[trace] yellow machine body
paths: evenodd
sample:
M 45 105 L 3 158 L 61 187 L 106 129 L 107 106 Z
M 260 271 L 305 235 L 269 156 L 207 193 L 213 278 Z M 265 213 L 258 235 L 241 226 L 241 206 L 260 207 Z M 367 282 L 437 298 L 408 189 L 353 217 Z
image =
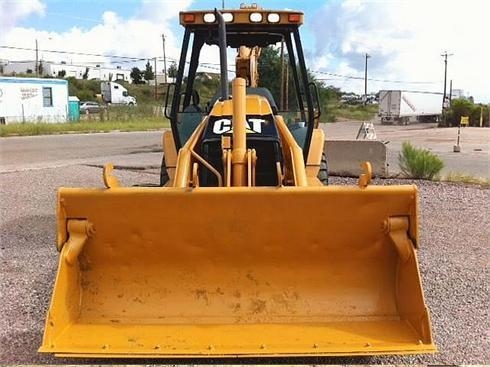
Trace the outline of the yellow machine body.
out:
M 152 357 L 335 355 L 420 353 L 434 351 L 428 315 L 422 293 L 416 258 L 417 192 L 414 186 L 372 187 L 329 187 L 237 188 L 155 188 L 61 189 L 59 193 L 59 222 L 58 235 L 62 246 L 58 273 L 41 351 L 63 356 Z
M 358 186 L 325 186 L 317 179 L 324 143 L 323 130 L 314 129 L 307 159 L 280 114 L 274 114 L 266 97 L 246 94 L 246 80 L 238 77 L 233 83 L 233 98 L 218 100 L 181 148 L 177 149 L 171 134 L 165 133 L 163 138 L 169 181 L 164 187 L 121 187 L 108 164 L 103 173 L 105 188 L 61 188 L 58 193 L 57 218 L 59 265 L 40 352 L 71 357 L 179 357 L 324 356 L 431 353 L 435 351 L 428 312 L 424 300 L 417 260 L 418 236 L 418 195 L 416 186 L 370 186 L 371 174 L 370 164 L 365 162 Z M 247 126 L 247 115 L 271 117 L 264 124 L 274 124 L 281 151 L 276 161 L 269 160 L 276 186 L 256 186 L 257 162 L 265 158 L 249 146 L 249 137 L 258 132 Z M 217 169 L 204 159 L 199 145 L 210 120 L 231 115 L 231 130 L 221 137 L 222 168 Z M 205 169 L 216 177 L 216 187 L 201 186 L 200 171 Z

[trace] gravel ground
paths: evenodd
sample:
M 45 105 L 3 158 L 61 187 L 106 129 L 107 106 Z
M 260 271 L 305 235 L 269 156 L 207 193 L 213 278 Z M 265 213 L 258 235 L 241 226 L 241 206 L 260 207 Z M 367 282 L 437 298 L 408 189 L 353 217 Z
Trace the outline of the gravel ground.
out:
M 433 355 L 397 357 L 327 358 L 292 358 L 273 360 L 280 363 L 393 364 L 485 364 L 490 363 L 488 324 L 488 262 L 490 189 L 459 184 L 419 182 L 421 209 L 421 248 L 419 252 L 419 260 L 426 300 L 431 313 L 434 335 L 439 352 Z M 37 349 L 41 342 L 45 316 L 50 298 L 57 265 L 57 253 L 55 249 L 55 212 L 56 188 L 60 186 L 101 186 L 101 169 L 83 166 L 0 174 L 0 216 L 1 220 L 0 255 L 0 307 L 2 314 L 0 321 L 0 364 L 73 363 L 73 361 L 38 354 Z M 146 182 L 158 182 L 158 176 L 154 173 L 118 171 L 117 175 L 125 185 Z M 356 183 L 351 179 L 331 178 L 333 184 Z M 407 181 L 381 180 L 373 184 L 412 183 Z M 262 359 L 239 360 L 244 363 L 262 363 L 271 361 Z M 106 363 L 114 360 L 79 360 L 75 362 Z M 206 360 L 215 363 L 229 363 L 229 360 Z M 146 361 L 136 360 L 135 363 L 147 362 L 158 363 L 163 361 Z M 195 363 L 195 360 L 184 360 L 180 363 Z M 116 363 L 131 363 L 131 360 L 119 361 Z

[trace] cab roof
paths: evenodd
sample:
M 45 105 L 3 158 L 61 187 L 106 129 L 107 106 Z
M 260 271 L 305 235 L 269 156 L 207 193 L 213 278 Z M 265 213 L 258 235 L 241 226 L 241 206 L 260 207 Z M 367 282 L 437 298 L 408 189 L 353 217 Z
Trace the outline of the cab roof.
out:
M 245 8 L 230 10 L 219 10 L 225 19 L 226 27 L 227 46 L 235 48 L 242 46 L 246 46 L 250 47 L 257 46 L 264 47 L 280 42 L 286 36 L 303 24 L 304 14 L 298 11 L 280 10 L 267 10 L 254 7 Z M 218 23 L 216 18 L 215 10 L 199 11 L 192 11 L 180 12 L 179 16 L 181 25 L 192 32 L 198 34 L 205 40 L 204 42 L 211 45 L 218 45 L 219 40 L 218 33 Z

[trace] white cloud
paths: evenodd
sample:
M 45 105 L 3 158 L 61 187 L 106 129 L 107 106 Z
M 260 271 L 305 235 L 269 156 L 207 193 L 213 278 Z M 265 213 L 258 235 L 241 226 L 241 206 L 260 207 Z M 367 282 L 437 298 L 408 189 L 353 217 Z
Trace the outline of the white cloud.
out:
M 2 0 L 0 3 L 0 33 L 6 32 L 11 28 L 19 21 L 31 15 L 32 14 L 43 15 L 45 10 L 45 5 L 39 0 Z
M 155 57 L 163 58 L 162 34 L 165 34 L 166 55 L 168 59 L 167 68 L 172 59 L 178 59 L 180 52 L 180 38 L 176 38 L 171 29 L 177 19 L 178 12 L 184 10 L 191 4 L 191 0 L 179 1 L 171 0 L 143 1 L 135 16 L 129 19 L 124 19 L 118 14 L 117 10 L 104 12 L 97 24 L 87 28 L 74 27 L 63 32 L 49 32 L 37 29 L 14 26 L 19 18 L 12 22 L 12 26 L 0 33 L 0 44 L 11 45 L 32 50 L 15 50 L 1 49 L 0 58 L 12 60 L 32 60 L 34 55 L 35 40 L 38 39 L 40 58 L 45 60 L 62 61 L 73 64 L 90 62 L 95 63 L 105 63 L 111 61 L 108 57 L 98 57 L 65 53 L 51 53 L 50 50 L 61 50 L 73 52 L 92 54 L 126 56 L 146 58 Z M 120 66 L 128 68 L 134 66 L 134 62 L 128 60 Z M 163 61 L 158 61 L 157 70 L 163 70 Z M 24 9 L 16 12 L 24 14 L 32 14 L 34 10 L 28 12 Z M 40 4 L 37 8 L 32 5 L 31 9 L 46 9 Z M 48 17 L 50 12 L 46 8 Z M 142 60 L 141 65 L 146 62 Z
M 452 79 L 454 88 L 463 89 L 474 96 L 477 101 L 490 101 L 490 73 L 486 70 L 490 64 L 490 49 L 488 45 L 488 15 L 490 11 L 490 0 L 471 0 L 464 3 L 438 0 L 396 0 L 390 1 L 334 0 L 327 2 L 312 14 L 307 14 L 305 27 L 311 29 L 315 39 L 314 52 L 305 49 L 308 56 L 307 65 L 314 70 L 321 70 L 345 75 L 364 76 L 364 53 L 371 54 L 368 64 L 369 77 L 374 79 L 437 82 L 433 84 L 399 84 L 370 81 L 368 85 L 369 92 L 381 89 L 420 89 L 442 91 L 444 65 L 440 54 L 446 50 L 454 54 L 448 62 L 448 80 Z M 0 44 L 33 49 L 37 38 L 42 58 L 76 63 L 91 62 L 103 63 L 110 59 L 102 57 L 48 53 L 42 50 L 62 50 L 111 55 L 132 56 L 144 58 L 163 56 L 161 33 L 166 35 L 166 55 L 169 60 L 179 58 L 181 41 L 179 36 L 173 33 L 171 26 L 177 23 L 178 12 L 189 7 L 193 0 L 143 0 L 130 19 L 123 18 L 115 8 L 101 15 L 97 24 L 85 28 L 75 27 L 59 33 L 17 26 L 18 22 L 31 15 L 44 16 L 47 22 L 54 14 L 39 0 L 0 0 Z M 331 76 L 320 75 L 335 85 L 361 94 L 364 89 L 363 80 L 341 79 Z M 33 51 L 20 51 L 0 49 L 0 59 L 33 59 Z M 202 53 L 202 62 L 218 63 L 218 53 L 207 46 Z M 163 62 L 158 62 L 158 70 L 163 70 Z M 229 63 L 234 60 L 230 54 Z M 132 62 L 123 65 L 133 66 Z
M 116 13 L 111 11 L 107 11 L 103 13 L 102 18 L 103 23 L 107 25 L 112 25 L 116 26 L 121 21 L 118 17 Z
M 174 21 L 174 20 L 178 19 L 179 12 L 184 10 L 188 8 L 191 4 L 193 0 L 143 0 L 142 5 L 138 13 L 137 17 L 141 19 L 145 19 L 154 22 L 166 22 L 170 20 Z
M 364 77 L 364 54 L 368 53 L 372 56 L 368 61 L 369 78 L 411 81 L 433 81 L 437 84 L 402 84 L 369 82 L 369 90 L 374 91 L 381 89 L 420 89 L 442 91 L 442 82 L 444 78 L 444 66 L 441 54 L 446 50 L 454 55 L 448 61 L 448 82 L 453 79 L 453 88 L 463 89 L 478 101 L 490 102 L 490 74 L 487 70 L 490 60 L 490 53 L 488 45 L 488 17 L 490 13 L 490 2 L 483 0 L 474 0 L 463 3 L 447 1 L 401 0 L 380 2 L 368 1 L 327 2 L 313 18 L 312 24 L 316 38 L 316 57 L 320 58 L 331 54 L 338 63 L 330 63 L 327 71 L 339 73 L 342 62 L 352 68 L 352 75 Z M 355 81 L 349 83 L 344 81 L 344 85 L 350 85 L 357 93 L 363 93 L 363 82 Z

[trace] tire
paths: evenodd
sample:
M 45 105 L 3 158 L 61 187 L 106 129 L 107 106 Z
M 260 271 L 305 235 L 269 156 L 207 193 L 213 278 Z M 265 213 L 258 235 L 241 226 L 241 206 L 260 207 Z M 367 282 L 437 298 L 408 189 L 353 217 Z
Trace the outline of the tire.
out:
M 328 168 L 327 159 L 325 153 L 322 153 L 322 157 L 320 165 L 320 167 L 317 178 L 321 181 L 323 185 L 328 185 Z
M 164 186 L 169 180 L 169 178 L 166 166 L 164 153 L 162 156 L 161 170 L 160 175 L 160 186 Z

